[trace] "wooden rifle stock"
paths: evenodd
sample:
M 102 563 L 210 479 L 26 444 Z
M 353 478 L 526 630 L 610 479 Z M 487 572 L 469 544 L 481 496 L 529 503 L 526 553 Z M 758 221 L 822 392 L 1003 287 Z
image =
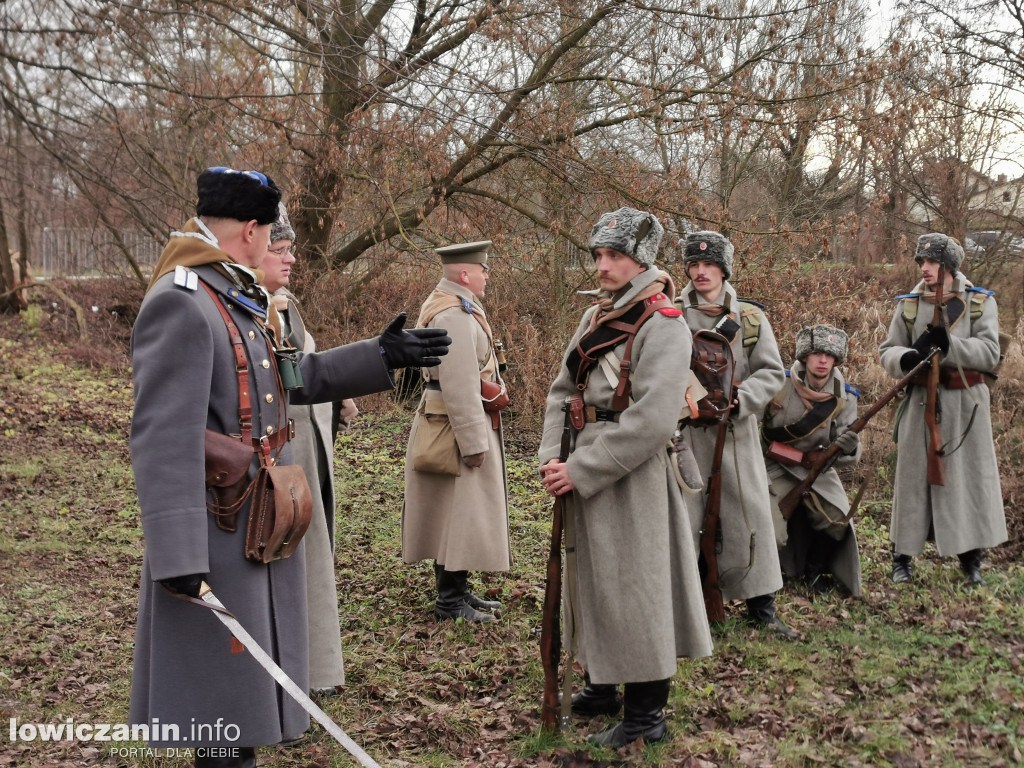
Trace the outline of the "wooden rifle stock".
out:
M 784 519 L 788 520 L 821 473 L 831 467 L 838 458 L 839 446 L 834 442 L 824 450 L 810 468 L 805 478 L 779 500 L 779 509 Z M 907 373 L 881 398 L 856 420 L 852 423 L 847 431 L 858 433 L 863 430 L 869 420 L 910 383 L 911 379 L 926 366 L 931 364 L 940 350 L 934 347 L 926 357 Z
M 927 480 L 930 485 L 945 486 L 946 482 L 941 450 L 941 436 L 938 420 L 938 393 L 940 370 L 940 361 L 936 355 L 932 360 L 928 378 L 925 412 L 925 421 L 929 435 L 929 442 L 927 456 Z M 942 322 L 942 279 L 945 271 L 940 269 L 939 274 L 939 283 L 936 288 L 936 302 L 933 314 L 932 327 L 938 327 Z
M 559 731 L 558 673 L 562 655 L 560 619 L 561 597 L 563 520 L 564 512 L 564 494 L 555 497 L 552 510 L 552 526 L 546 574 L 546 582 L 542 613 L 540 648 L 544 678 L 544 686 L 542 702 L 542 730 Z M 560 446 L 559 460 L 564 463 L 570 455 L 572 431 L 569 409 L 569 399 L 563 407 L 565 417 Z
M 719 419 L 714 453 L 709 481 L 709 487 L 704 518 L 700 535 L 700 550 L 704 560 L 705 572 L 702 579 L 702 589 L 706 612 L 709 622 L 721 623 L 725 618 L 724 604 L 719 579 L 719 571 L 717 557 L 717 546 L 719 538 L 719 524 L 722 490 L 722 475 L 721 470 L 730 414 L 728 409 Z

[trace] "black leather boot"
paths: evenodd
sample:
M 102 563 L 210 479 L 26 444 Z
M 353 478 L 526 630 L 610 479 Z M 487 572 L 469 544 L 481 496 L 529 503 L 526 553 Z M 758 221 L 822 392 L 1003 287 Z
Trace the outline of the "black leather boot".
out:
M 833 587 L 832 572 L 832 562 L 841 543 L 823 531 L 813 531 L 810 537 L 808 555 L 804 578 L 815 594 L 823 595 L 829 593 Z
M 243 747 L 239 748 L 229 747 L 225 751 L 233 751 L 237 749 L 238 755 L 228 757 L 203 755 L 198 754 L 201 750 L 205 752 L 207 748 L 197 748 L 194 764 L 196 768 L 256 768 L 255 749 Z M 222 748 L 212 748 L 216 752 Z
M 963 572 L 969 584 L 974 585 L 984 585 L 985 582 L 981 574 L 982 549 L 973 549 L 958 555 Z
M 788 627 L 776 614 L 774 593 L 746 599 L 748 612 L 747 619 L 749 623 L 777 634 L 789 640 L 796 640 L 800 637 L 798 633 Z
M 892 580 L 895 583 L 906 583 L 913 581 L 913 567 L 911 555 L 899 554 L 893 551 Z
M 490 613 L 501 611 L 503 606 L 501 602 L 497 601 L 484 600 L 469 592 L 467 586 L 467 592 L 465 596 L 465 602 L 471 607 L 481 612 Z M 444 571 L 444 566 L 440 565 L 434 562 L 435 578 L 439 578 L 439 574 Z
M 585 673 L 585 687 L 571 696 L 571 710 L 573 714 L 584 717 L 592 717 L 600 715 L 613 716 L 618 714 L 622 707 L 622 699 L 617 684 L 594 684 L 590 681 L 589 674 Z
M 663 740 L 667 734 L 667 728 L 664 716 L 664 708 L 668 700 L 670 681 L 667 679 L 655 681 L 625 684 L 624 707 L 624 720 L 603 732 L 587 737 L 590 743 L 600 746 L 622 747 L 641 738 L 648 744 Z
M 437 620 L 456 619 L 461 618 L 470 622 L 487 623 L 495 621 L 494 615 L 476 610 L 467 602 L 468 588 L 468 571 L 451 572 L 435 565 L 435 570 L 437 585 L 437 595 L 434 614 Z

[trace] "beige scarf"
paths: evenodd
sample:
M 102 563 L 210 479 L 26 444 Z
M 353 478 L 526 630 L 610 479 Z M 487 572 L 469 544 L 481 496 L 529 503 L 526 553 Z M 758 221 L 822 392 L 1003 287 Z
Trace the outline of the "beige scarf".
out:
M 670 274 L 659 270 L 657 277 L 649 284 L 639 291 L 633 299 L 623 306 L 615 308 L 616 297 L 611 295 L 603 296 L 595 302 L 598 307 L 591 317 L 588 333 L 592 332 L 601 325 L 622 316 L 637 304 L 659 293 L 664 293 L 670 302 L 674 300 L 676 289 Z

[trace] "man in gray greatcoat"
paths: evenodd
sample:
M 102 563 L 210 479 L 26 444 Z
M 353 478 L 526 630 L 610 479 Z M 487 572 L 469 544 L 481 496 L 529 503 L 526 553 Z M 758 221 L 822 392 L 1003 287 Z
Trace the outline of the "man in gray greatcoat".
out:
M 311 489 L 312 509 L 310 524 L 304 538 L 306 570 L 309 653 L 309 685 L 312 692 L 328 695 L 338 694 L 345 681 L 342 651 L 334 552 L 335 515 L 333 404 L 321 403 L 295 405 L 288 410 L 294 424 L 294 436 L 291 441 L 294 462 L 302 467 Z M 295 234 L 285 208 L 281 203 L 279 219 L 272 224 L 269 250 L 261 266 L 264 277 L 262 283 L 268 290 L 280 317 L 281 337 L 295 349 L 308 353 L 316 351 L 315 339 L 307 330 L 298 308 L 299 301 L 287 288 L 296 259 L 294 248 Z M 340 402 L 339 412 L 351 418 L 358 410 L 351 398 Z
M 655 216 L 629 207 L 602 215 L 591 231 L 589 245 L 602 291 L 594 305 L 584 313 L 548 395 L 539 460 L 545 488 L 553 496 L 564 496 L 566 551 L 563 594 L 565 643 L 587 672 L 585 689 L 572 696 L 572 712 L 577 715 L 616 714 L 624 704 L 624 720 L 589 739 L 596 744 L 623 746 L 637 739 L 655 743 L 667 737 L 664 710 L 679 657 L 702 657 L 712 653 L 711 638 L 702 599 L 694 542 L 697 523 L 689 517 L 666 450 L 685 398 L 679 383 L 688 377 L 691 337 L 672 303 L 675 288 L 669 275 L 653 266 L 664 229 Z M 574 444 L 566 462 L 559 459 L 561 437 L 567 420 L 562 405 L 573 395 Z M 623 698 L 617 689 L 624 682 Z
M 772 518 L 768 482 L 757 424 L 773 394 L 781 389 L 785 380 L 785 370 L 771 326 L 759 305 L 740 300 L 729 280 L 732 274 L 734 245 L 720 233 L 707 231 L 687 234 L 683 256 L 684 269 L 690 280 L 675 303 L 682 308 L 690 330 L 716 330 L 729 339 L 734 361 L 735 396 L 722 461 L 722 492 L 719 523 L 723 551 L 718 556 L 719 582 L 724 600 L 746 600 L 748 621 L 789 639 L 799 637 L 776 614 L 775 593 L 783 584 Z M 717 428 L 686 422 L 684 433 L 705 479 L 709 476 L 715 450 Z M 704 515 L 708 483 L 703 493 L 686 496 L 687 502 L 696 507 L 695 514 Z
M 963 247 L 953 238 L 940 233 L 928 233 L 918 239 L 915 256 L 923 277 L 910 294 L 899 296 L 886 339 L 879 348 L 881 364 L 892 377 L 900 378 L 917 364 L 935 345 L 941 350 L 937 404 L 946 485 L 929 485 L 927 475 L 929 432 L 925 421 L 927 373 L 920 374 L 912 383 L 898 413 L 895 434 L 898 450 L 890 532 L 893 545 L 893 582 L 907 582 L 913 579 L 912 557 L 920 553 L 930 538 L 941 556 L 956 554 L 969 584 L 984 584 L 981 572 L 982 551 L 1008 540 L 991 423 L 989 384 L 1000 360 L 998 310 L 992 291 L 972 286 L 960 269 L 964 256 Z M 941 289 L 941 323 L 933 323 L 940 285 Z
M 817 593 L 828 592 L 833 575 L 855 596 L 861 596 L 861 572 L 858 548 L 852 522 L 847 519 L 850 506 L 845 490 L 834 466 L 820 473 L 788 521 L 782 518 L 778 502 L 807 477 L 811 464 L 834 442 L 839 445 L 838 466 L 853 464 L 860 459 L 859 434 L 847 430 L 857 418 L 858 391 L 847 383 L 837 366 L 846 359 L 849 338 L 842 329 L 820 324 L 799 330 L 796 339 L 796 361 L 787 373 L 786 383 L 768 405 L 762 426 L 776 535 L 783 572 L 791 578 L 802 579 Z M 786 448 L 775 454 L 772 448 L 779 443 Z
M 152 727 L 147 740 L 154 747 L 194 748 L 196 766 L 254 766 L 255 747 L 297 738 L 308 726 L 308 716 L 231 636 L 211 611 L 183 599 L 197 597 L 204 580 L 255 639 L 302 689 L 308 682 L 304 549 L 301 543 L 290 557 L 263 564 L 247 560 L 244 549 L 249 510 L 248 498 L 239 506 L 233 532 L 219 513 L 217 498 L 208 488 L 204 445 L 209 435 L 234 437 L 251 454 L 247 481 L 254 479 L 263 454 L 286 466 L 291 460 L 285 390 L 281 388 L 273 328 L 277 318 L 256 271 L 267 253 L 271 224 L 277 219 L 280 191 L 263 173 L 218 167 L 205 170 L 198 178 L 197 216 L 172 235 L 155 270 L 133 330 L 132 353 L 135 398 L 130 443 L 145 542 L 131 694 L 130 723 Z M 446 336 L 403 331 L 404 316 L 398 316 L 381 336 L 323 352 L 294 356 L 302 387 L 291 391 L 294 402 L 332 401 L 393 388 L 392 368 L 429 363 L 445 352 Z
M 403 559 L 406 563 L 433 560 L 436 588 L 435 618 L 487 623 L 493 621 L 502 603 L 474 596 L 468 585 L 469 570 L 508 571 L 511 565 L 506 472 L 500 412 L 488 412 L 482 381 L 503 391 L 493 334 L 481 303 L 489 278 L 487 259 L 490 240 L 437 248 L 444 276 L 421 307 L 417 327 L 444 327 L 453 339 L 449 355 L 438 365 L 423 370 L 423 395 L 410 433 L 405 470 L 405 499 L 402 522 Z M 451 473 L 439 473 L 436 467 L 425 467 L 417 453 L 419 438 L 429 419 L 446 420 L 452 431 L 447 436 L 457 454 Z

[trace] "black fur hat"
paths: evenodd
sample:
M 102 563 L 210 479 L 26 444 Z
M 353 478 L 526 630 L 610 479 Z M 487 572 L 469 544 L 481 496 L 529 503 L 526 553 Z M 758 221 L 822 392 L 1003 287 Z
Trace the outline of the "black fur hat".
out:
M 964 259 L 964 249 L 956 239 L 940 233 L 930 233 L 922 235 L 918 238 L 915 255 L 915 262 L 920 263 L 925 258 L 933 260 L 939 263 L 946 269 L 956 274 Z
M 255 220 L 261 225 L 271 224 L 278 220 L 281 192 L 270 177 L 256 171 L 239 171 L 224 167 L 211 167 L 201 173 L 197 181 L 198 200 L 197 205 L 197 215 L 215 218 L 226 218 L 244 222 Z

